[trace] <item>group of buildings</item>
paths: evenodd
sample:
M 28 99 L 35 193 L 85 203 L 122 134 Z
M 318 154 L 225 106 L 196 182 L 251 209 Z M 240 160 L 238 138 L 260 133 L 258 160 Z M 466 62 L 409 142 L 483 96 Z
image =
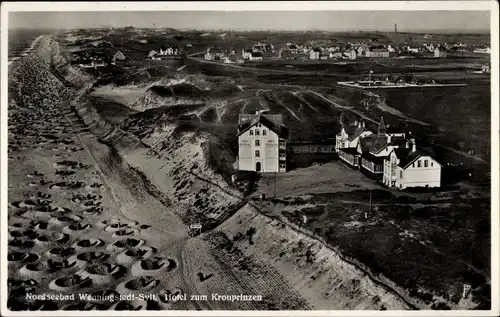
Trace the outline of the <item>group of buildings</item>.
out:
M 359 169 L 376 179 L 380 180 L 385 186 L 403 189 L 410 187 L 441 187 L 441 164 L 429 153 L 417 147 L 415 139 L 408 135 L 401 129 L 396 127 L 386 126 L 381 117 L 377 132 L 373 132 L 365 126 L 364 122 L 355 122 L 348 125 L 344 125 L 336 137 L 335 149 L 342 161 L 351 167 Z
M 359 169 L 375 179 L 379 180 L 386 186 L 401 189 L 412 187 L 441 187 L 441 165 L 432 155 L 417 147 L 416 140 L 397 127 L 386 126 L 382 117 L 377 131 L 373 132 L 362 122 L 356 122 L 342 126 L 341 130 L 336 136 L 335 145 L 296 145 L 292 153 L 310 152 L 312 146 L 315 153 L 337 153 L 340 160 L 352 168 Z M 282 115 L 269 115 L 257 113 L 253 115 L 240 115 L 238 131 L 238 146 L 239 150 L 238 161 L 239 170 L 262 172 L 287 172 L 287 165 L 288 129 L 283 125 Z
M 149 59 L 154 60 L 170 59 L 175 58 L 179 58 L 181 54 L 181 51 L 177 45 L 167 45 L 165 44 L 160 47 L 159 51 L 153 50 L 149 51 L 148 56 Z
M 106 53 L 102 54 L 91 52 L 86 53 L 82 53 L 78 52 L 79 54 L 75 56 L 72 60 L 73 62 L 77 62 L 80 67 L 85 68 L 92 68 L 105 67 L 109 65 L 115 65 L 117 61 L 125 61 L 126 59 L 125 55 L 120 51 L 113 52 L 108 50 Z
M 227 63 L 242 63 L 246 60 L 255 61 L 263 60 L 265 58 L 271 58 L 275 52 L 273 44 L 269 43 L 259 43 L 254 44 L 251 48 L 245 48 L 241 49 L 241 55 L 238 50 L 234 49 L 228 49 L 218 48 L 214 47 L 208 48 L 204 56 L 206 60 L 221 60 Z

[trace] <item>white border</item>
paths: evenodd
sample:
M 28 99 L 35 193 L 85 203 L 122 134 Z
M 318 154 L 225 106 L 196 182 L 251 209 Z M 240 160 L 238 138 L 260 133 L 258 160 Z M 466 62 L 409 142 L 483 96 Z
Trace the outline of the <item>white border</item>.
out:
M 1 86 L 0 129 L 1 135 L 0 142 L 1 158 L 0 162 L 1 198 L 0 220 L 1 252 L 0 267 L 2 274 L 0 281 L 1 285 L 1 314 L 7 316 L 89 316 L 90 312 L 69 312 L 65 311 L 49 312 L 12 312 L 7 309 L 6 301 L 7 289 L 7 279 L 5 275 L 7 271 L 6 251 L 7 229 L 7 106 L 7 71 L 8 53 L 7 49 L 8 25 L 8 11 L 14 11 L 180 11 L 313 11 L 317 10 L 354 11 L 386 11 L 390 10 L 417 11 L 472 11 L 486 10 L 491 12 L 491 103 L 491 158 L 492 168 L 491 205 L 492 209 L 491 224 L 492 247 L 491 266 L 492 307 L 490 311 L 318 311 L 272 311 L 268 312 L 250 311 L 166 311 L 128 312 L 128 316 L 329 316 L 500 316 L 499 303 L 499 249 L 498 236 L 500 227 L 498 194 L 500 193 L 499 178 L 499 146 L 500 142 L 499 115 L 499 38 L 499 14 L 497 1 L 375 1 L 289 2 L 168 2 L 72 2 L 4 2 L 1 6 L 1 73 L 0 82 Z M 110 311 L 91 312 L 93 316 L 123 316 L 124 312 Z

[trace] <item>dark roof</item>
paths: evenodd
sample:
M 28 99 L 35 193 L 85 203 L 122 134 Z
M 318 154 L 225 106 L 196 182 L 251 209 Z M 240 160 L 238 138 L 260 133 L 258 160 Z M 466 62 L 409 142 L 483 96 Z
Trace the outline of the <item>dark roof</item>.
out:
M 243 50 L 247 53 L 251 53 L 254 51 L 250 48 L 246 48 Z
M 238 136 L 242 134 L 248 130 L 253 126 L 258 123 L 260 123 L 272 131 L 274 131 L 281 138 L 288 139 L 288 128 L 282 125 L 280 126 L 274 123 L 270 120 L 264 116 L 258 116 L 257 118 L 251 121 L 245 123 L 241 125 L 238 129 Z
M 316 52 L 321 52 L 321 49 L 319 48 L 314 48 L 313 51 Z
M 346 132 L 348 136 L 348 140 L 351 141 L 353 140 L 364 132 L 370 130 L 365 127 L 357 125 L 352 124 L 350 125 L 344 126 L 345 132 Z
M 376 134 L 372 134 L 360 139 L 360 145 L 362 152 L 366 152 L 370 150 L 374 143 L 377 136 Z
M 340 148 L 339 151 L 341 151 L 347 154 L 358 155 L 359 155 L 359 154 L 356 147 L 350 147 L 348 148 Z
M 387 157 L 378 157 L 369 153 L 365 152 L 361 155 L 362 158 L 372 162 L 376 164 L 383 164 L 384 160 Z
M 396 155 L 400 162 L 399 162 L 398 166 L 404 169 L 406 169 L 409 165 L 413 163 L 419 158 L 422 156 L 428 156 L 432 157 L 432 155 L 426 151 L 425 151 L 421 149 L 417 149 L 414 151 L 412 151 L 412 148 L 400 148 L 394 150 Z M 436 161 L 438 164 L 440 163 Z
M 296 45 L 292 44 L 293 45 L 289 45 L 288 48 L 291 49 L 297 49 L 298 47 Z
M 375 140 L 372 145 L 371 149 L 369 151 L 372 153 L 378 153 L 384 149 L 388 146 L 388 138 L 386 134 L 382 135 L 378 134 Z
M 263 56 L 261 52 L 252 52 L 252 56 L 255 57 L 262 57 Z
M 404 133 L 404 130 L 402 128 L 393 126 L 391 126 L 386 128 L 386 133 L 390 134 L 395 133 L 393 134 L 399 133 L 397 134 L 401 133 Z
M 389 51 L 387 49 L 383 48 L 373 48 L 375 49 L 370 49 L 370 52 L 385 52 L 389 53 Z

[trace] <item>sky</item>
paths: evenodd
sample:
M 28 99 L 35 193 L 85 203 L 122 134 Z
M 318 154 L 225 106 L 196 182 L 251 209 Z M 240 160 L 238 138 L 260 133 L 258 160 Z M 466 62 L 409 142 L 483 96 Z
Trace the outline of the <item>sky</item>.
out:
M 490 11 L 170 11 L 152 12 L 148 11 L 124 12 L 111 11 L 109 12 L 8 12 L 9 28 L 36 28 L 65 29 L 99 27 L 119 27 L 132 26 L 140 28 L 168 27 L 177 29 L 224 30 L 314 30 L 337 31 L 367 30 L 380 31 L 393 31 L 395 22 L 399 31 L 466 31 L 473 32 L 490 30 Z

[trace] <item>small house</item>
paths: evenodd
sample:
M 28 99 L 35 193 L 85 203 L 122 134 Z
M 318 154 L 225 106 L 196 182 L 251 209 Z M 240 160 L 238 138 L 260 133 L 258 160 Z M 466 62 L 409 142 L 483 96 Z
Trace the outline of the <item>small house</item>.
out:
M 437 58 L 446 58 L 447 56 L 447 51 L 442 47 L 436 47 L 434 50 L 434 57 Z

